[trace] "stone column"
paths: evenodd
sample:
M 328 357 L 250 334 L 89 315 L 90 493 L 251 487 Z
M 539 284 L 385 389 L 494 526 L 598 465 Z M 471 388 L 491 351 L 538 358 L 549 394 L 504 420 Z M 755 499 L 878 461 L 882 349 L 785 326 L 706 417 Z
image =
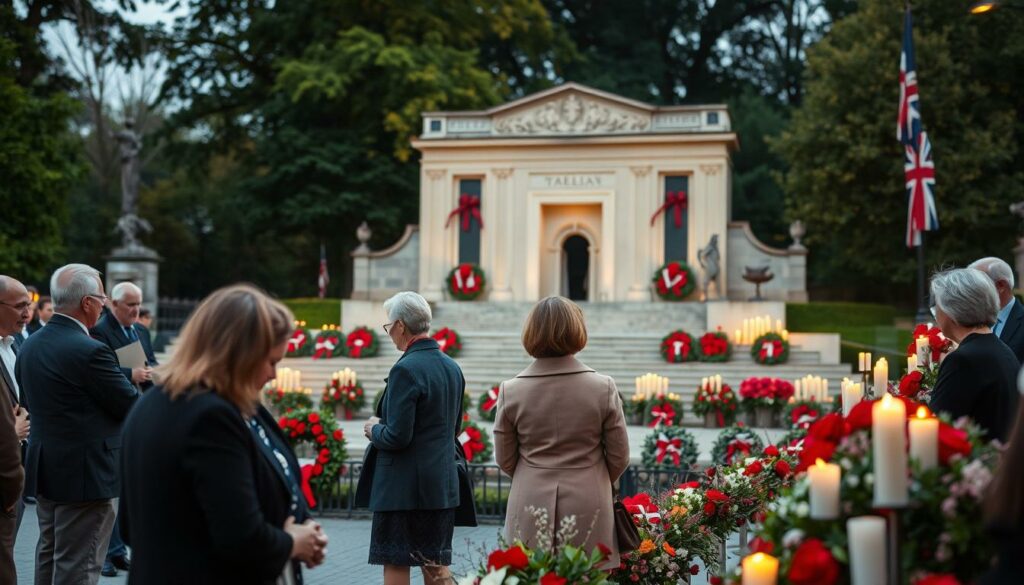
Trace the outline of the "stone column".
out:
M 630 169 L 634 177 L 633 181 L 632 196 L 629 201 L 625 224 L 627 228 L 627 241 L 632 243 L 625 251 L 625 255 L 618 258 L 619 263 L 624 269 L 623 277 L 631 272 L 631 284 L 627 293 L 626 301 L 643 302 L 650 300 L 649 285 L 648 281 L 653 270 L 653 259 L 650 254 L 651 229 L 649 225 L 649 212 L 654 212 L 649 203 L 651 190 L 649 180 L 652 166 L 632 166 Z M 632 264 L 630 271 L 625 270 L 626 263 Z
M 446 254 L 445 247 L 446 237 L 444 224 L 445 204 L 449 199 L 445 197 L 444 180 L 448 172 L 442 169 L 429 169 L 421 178 L 426 184 L 421 187 L 421 226 L 420 281 L 421 293 L 426 300 L 433 302 L 443 301 L 444 297 L 443 282 L 446 275 L 445 268 Z
M 497 301 L 510 301 L 513 297 L 511 286 L 511 253 L 514 244 L 513 235 L 514 225 L 511 220 L 512 208 L 512 199 L 510 179 L 514 170 L 510 168 L 491 169 L 495 184 L 490 191 L 489 204 L 494 210 L 490 217 L 487 229 L 491 234 L 488 241 L 494 245 L 490 250 L 492 277 L 492 284 L 489 299 Z

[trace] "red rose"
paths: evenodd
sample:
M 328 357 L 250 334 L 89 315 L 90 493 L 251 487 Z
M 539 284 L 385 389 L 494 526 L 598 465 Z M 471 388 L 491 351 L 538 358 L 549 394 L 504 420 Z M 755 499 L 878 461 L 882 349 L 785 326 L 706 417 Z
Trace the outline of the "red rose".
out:
M 804 442 L 803 448 L 799 454 L 799 459 L 796 471 L 800 472 L 804 471 L 810 466 L 819 458 L 825 461 L 830 461 L 837 445 L 830 441 L 807 437 Z
M 705 494 L 706 498 L 711 501 L 717 503 L 727 502 L 729 500 L 728 496 L 724 493 L 718 490 L 714 489 L 709 489 Z
M 559 576 L 556 573 L 552 572 L 546 574 L 540 578 L 539 583 L 541 585 L 564 585 L 567 583 L 567 579 Z
M 966 456 L 970 455 L 972 448 L 967 438 L 967 433 L 952 426 L 940 421 L 939 428 L 939 460 L 942 465 L 948 465 L 951 458 L 955 455 L 961 455 Z
M 333 438 L 338 441 L 342 440 L 343 436 L 342 430 L 338 429 L 333 432 Z
M 691 575 L 695 576 L 699 573 L 699 569 L 698 565 L 695 564 L 690 567 L 689 571 Z
M 776 446 L 772 445 L 768 445 L 763 452 L 765 456 L 772 457 L 779 457 L 779 452 Z
M 713 478 L 714 477 L 716 472 L 716 468 L 713 466 L 706 468 L 705 472 L 706 474 L 709 478 Z
M 710 502 L 706 502 L 703 507 L 703 511 L 706 516 L 713 516 L 715 512 L 715 507 L 714 503 Z
M 513 546 L 506 550 L 497 549 L 488 556 L 487 568 L 496 570 L 507 567 L 514 571 L 523 569 L 528 565 L 529 561 L 525 553 L 521 547 L 517 546 Z
M 318 463 L 313 465 L 312 471 L 313 475 L 318 476 L 322 474 L 323 472 L 323 466 Z
M 921 391 L 921 383 L 923 376 L 922 372 L 918 370 L 915 370 L 902 377 L 898 386 L 898 391 L 901 396 L 910 397 L 916 396 Z
M 323 434 L 321 434 L 316 436 L 316 442 L 322 445 L 326 443 L 327 441 L 327 436 Z
M 681 489 L 695 488 L 699 488 L 700 484 L 699 482 L 695 481 L 690 481 L 692 482 L 687 482 L 679 485 L 678 488 Z
M 278 421 L 279 427 L 283 428 L 287 428 L 288 419 L 284 418 L 286 417 L 281 417 Z
M 954 576 L 950 574 L 928 574 L 914 581 L 912 585 L 961 585 L 961 582 Z
M 305 423 L 299 422 L 295 427 L 295 431 L 299 434 L 304 434 L 306 431 L 306 427 Z
M 315 435 L 319 435 L 323 433 L 323 427 L 319 424 L 314 424 L 311 428 L 312 433 Z
M 325 464 L 329 462 L 330 458 L 329 454 L 326 454 L 322 452 L 317 458 L 317 462 L 323 464 Z
M 763 467 L 761 462 L 758 460 L 752 463 L 746 467 L 743 473 L 746 476 L 753 476 L 758 474 L 763 471 Z
M 766 554 L 771 554 L 774 549 L 774 544 L 765 540 L 759 536 L 757 536 L 749 542 L 749 548 L 751 555 L 760 552 Z
M 723 585 L 724 582 L 721 576 L 710 576 L 709 579 L 709 585 Z
M 313 412 L 308 415 L 308 421 L 311 423 L 316 423 L 320 422 L 320 418 L 318 413 L 314 412 Z
M 775 473 L 780 477 L 785 477 L 789 475 L 791 471 L 791 465 L 786 461 L 781 459 L 775 463 L 774 468 Z
M 325 456 L 330 456 L 330 452 L 328 449 L 324 448 L 320 450 L 320 455 Z
M 845 422 L 842 416 L 838 413 L 830 413 L 813 423 L 808 430 L 808 438 L 812 438 L 832 442 L 837 442 L 847 434 Z
M 826 546 L 818 538 L 810 538 L 803 541 L 794 554 L 788 576 L 789 582 L 795 585 L 833 585 L 837 581 L 839 574 L 839 565 Z

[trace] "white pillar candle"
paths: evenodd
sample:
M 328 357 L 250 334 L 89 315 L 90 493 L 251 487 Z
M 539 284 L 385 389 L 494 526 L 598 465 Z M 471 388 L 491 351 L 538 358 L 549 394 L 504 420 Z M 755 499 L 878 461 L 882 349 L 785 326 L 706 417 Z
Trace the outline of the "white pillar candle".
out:
M 869 352 L 861 352 L 858 354 L 859 358 L 859 363 L 858 372 L 869 372 L 871 369 L 871 362 L 872 354 Z
M 918 368 L 918 360 L 917 355 L 912 355 L 907 357 L 907 372 L 910 373 L 914 371 Z
M 874 507 L 906 506 L 908 499 L 906 432 L 906 415 L 904 402 L 886 393 L 881 400 L 875 402 L 872 408 L 872 441 L 874 465 Z
M 716 393 L 720 393 L 722 389 L 722 376 L 720 375 L 716 375 L 715 378 L 715 389 Z
M 808 474 L 810 482 L 810 517 L 814 519 L 827 520 L 839 518 L 840 484 L 840 468 L 838 464 L 824 462 L 820 457 L 813 466 L 808 467 Z
M 861 401 L 863 396 L 861 384 L 849 382 L 845 384 L 842 390 L 842 403 L 843 415 L 844 417 L 848 416 L 853 407 Z
M 875 516 L 861 516 L 852 518 L 847 521 L 847 532 L 849 551 L 850 581 L 851 585 L 887 585 L 887 552 L 886 523 L 883 518 Z
M 887 393 L 889 376 L 888 375 L 888 364 L 886 358 L 882 357 L 876 363 L 874 369 L 874 380 L 873 397 L 878 398 Z
M 796 380 L 794 383 L 794 397 L 798 399 L 798 400 L 802 400 L 802 394 L 801 396 L 802 389 L 801 380 Z
M 784 341 L 788 341 L 789 333 L 787 329 L 783 329 L 781 333 L 781 336 Z
M 735 332 L 735 340 L 734 342 L 738 345 L 742 345 L 744 344 L 742 336 L 742 332 L 741 329 L 736 329 Z
M 916 353 L 918 364 L 922 366 L 926 366 L 930 363 L 931 351 L 928 338 L 925 336 L 920 336 L 915 339 L 916 347 Z
M 910 449 L 910 456 L 918 461 L 922 470 L 927 470 L 936 467 L 938 459 L 938 420 L 931 416 L 926 407 L 920 406 L 917 410 L 916 416 L 912 417 L 909 421 Z
M 770 555 L 759 552 L 745 557 L 742 561 L 742 585 L 777 585 L 779 563 L 778 559 Z

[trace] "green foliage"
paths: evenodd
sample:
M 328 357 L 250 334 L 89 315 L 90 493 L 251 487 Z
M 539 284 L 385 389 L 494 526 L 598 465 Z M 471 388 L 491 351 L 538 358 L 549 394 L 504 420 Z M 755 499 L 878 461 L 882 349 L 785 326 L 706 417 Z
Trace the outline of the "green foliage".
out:
M 808 78 L 803 106 L 795 113 L 791 126 L 774 144 L 789 169 L 782 178 L 790 218 L 808 222 L 807 242 L 812 251 L 810 273 L 815 281 L 837 287 L 857 286 L 864 298 L 884 298 L 900 291 L 864 283 L 902 283 L 907 292 L 915 276 L 915 255 L 904 246 L 907 203 L 904 185 L 902 149 L 895 137 L 903 5 L 885 0 L 861 1 L 857 12 L 838 22 L 827 37 L 808 52 Z M 1024 38 L 1019 34 L 1020 16 L 1008 14 L 1002 19 L 967 18 L 962 4 L 940 0 L 916 1 L 914 31 L 923 120 L 932 142 L 937 176 L 936 197 L 941 230 L 926 237 L 927 265 L 964 264 L 976 258 L 1010 251 L 1015 243 L 1015 222 L 1006 207 L 1024 196 L 1024 176 L 1017 162 L 1021 128 L 1017 113 L 1024 107 L 1024 99 L 1008 80 L 1018 77 L 1024 64 Z
M 895 308 L 887 305 L 863 303 L 820 302 L 810 303 L 790 303 L 786 305 L 786 321 L 787 329 L 792 332 L 825 332 L 834 331 L 836 326 L 874 326 L 878 325 L 891 326 L 897 317 L 904 316 Z
M 757 94 L 750 87 L 729 101 L 733 130 L 738 136 L 742 147 L 732 155 L 733 169 L 733 191 L 732 195 L 733 219 L 750 221 L 752 232 L 768 245 L 785 248 L 789 243 L 788 228 L 783 211 L 785 205 L 783 192 L 772 172 L 783 166 L 778 156 L 769 149 L 768 138 L 779 135 L 788 125 L 786 110 L 774 100 Z
M 76 111 L 75 103 L 62 93 L 39 96 L 15 82 L 16 63 L 14 45 L 0 38 L 0 126 L 0 207 L 6 211 L 0 226 L 0 272 L 28 282 L 45 280 L 48 270 L 65 259 L 61 231 L 68 218 L 65 197 L 75 179 L 81 174 L 82 168 L 75 140 L 68 131 L 68 121 Z
M 296 320 L 305 321 L 307 327 L 316 329 L 325 324 L 341 324 L 341 299 L 333 298 L 293 298 L 280 300 L 293 312 Z

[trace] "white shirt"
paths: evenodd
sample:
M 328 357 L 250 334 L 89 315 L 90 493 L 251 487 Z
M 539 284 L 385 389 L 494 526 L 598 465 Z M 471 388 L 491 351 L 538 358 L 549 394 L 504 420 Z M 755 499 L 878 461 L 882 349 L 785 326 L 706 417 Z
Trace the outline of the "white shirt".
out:
M 0 339 L 0 356 L 14 386 L 13 390 L 16 395 L 20 396 L 20 390 L 15 375 L 15 366 L 16 356 L 13 350 L 14 336 L 6 336 Z
M 88 336 L 89 334 L 89 329 L 80 321 L 68 315 L 62 313 L 56 312 L 55 315 L 60 315 L 77 323 Z

